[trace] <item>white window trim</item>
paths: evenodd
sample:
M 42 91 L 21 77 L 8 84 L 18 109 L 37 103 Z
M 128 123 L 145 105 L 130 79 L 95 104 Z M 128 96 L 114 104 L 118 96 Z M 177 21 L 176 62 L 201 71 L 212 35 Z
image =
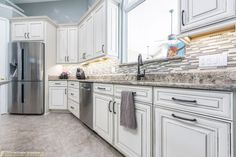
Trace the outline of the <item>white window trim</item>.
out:
M 128 4 L 128 0 L 122 0 L 122 4 L 121 5 L 122 8 L 121 15 L 122 13 L 121 18 L 121 36 L 122 34 L 121 40 L 122 38 L 121 43 L 121 63 L 127 63 L 128 59 L 128 53 L 127 55 L 128 51 L 128 47 L 127 43 L 128 39 L 128 20 L 127 16 L 128 12 L 132 11 L 134 9 L 142 3 L 146 1 L 147 0 L 136 0 L 135 2 Z

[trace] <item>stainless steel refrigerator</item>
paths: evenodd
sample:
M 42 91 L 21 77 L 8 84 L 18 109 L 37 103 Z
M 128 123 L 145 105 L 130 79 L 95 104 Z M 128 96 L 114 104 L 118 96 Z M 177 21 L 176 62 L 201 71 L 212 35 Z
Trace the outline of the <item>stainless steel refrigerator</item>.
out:
M 10 74 L 11 82 L 9 85 L 8 108 L 8 112 L 12 114 L 44 114 L 44 87 L 45 79 L 44 81 L 45 69 L 45 65 L 44 61 L 45 61 L 44 57 L 45 47 L 44 43 L 40 42 L 15 42 L 10 44 L 11 50 L 9 55 L 10 63 Z

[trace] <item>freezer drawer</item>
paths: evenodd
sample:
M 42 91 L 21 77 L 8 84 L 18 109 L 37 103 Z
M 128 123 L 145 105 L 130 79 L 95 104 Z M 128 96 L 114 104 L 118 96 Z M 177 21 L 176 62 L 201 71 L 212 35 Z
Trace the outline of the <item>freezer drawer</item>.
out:
M 9 103 L 8 107 L 9 113 L 16 114 L 43 114 L 44 112 L 44 89 L 43 82 L 11 82 L 9 85 Z

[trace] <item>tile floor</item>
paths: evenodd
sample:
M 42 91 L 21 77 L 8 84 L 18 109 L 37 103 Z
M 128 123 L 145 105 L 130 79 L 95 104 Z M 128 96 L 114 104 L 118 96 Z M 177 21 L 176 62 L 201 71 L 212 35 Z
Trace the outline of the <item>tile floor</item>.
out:
M 6 115 L 0 116 L 0 150 L 7 151 L 29 151 L 44 152 L 45 157 L 121 157 L 123 156 L 119 153 L 103 140 L 91 131 L 86 127 L 76 118 L 70 114 L 52 113 L 42 116 L 28 116 Z

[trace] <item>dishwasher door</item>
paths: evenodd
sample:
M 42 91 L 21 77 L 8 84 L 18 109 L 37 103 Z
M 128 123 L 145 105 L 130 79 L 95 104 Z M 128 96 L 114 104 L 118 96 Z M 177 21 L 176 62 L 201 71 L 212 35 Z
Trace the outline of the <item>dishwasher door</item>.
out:
M 93 83 L 80 83 L 80 120 L 86 125 L 90 128 L 93 129 Z

